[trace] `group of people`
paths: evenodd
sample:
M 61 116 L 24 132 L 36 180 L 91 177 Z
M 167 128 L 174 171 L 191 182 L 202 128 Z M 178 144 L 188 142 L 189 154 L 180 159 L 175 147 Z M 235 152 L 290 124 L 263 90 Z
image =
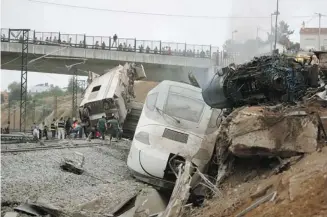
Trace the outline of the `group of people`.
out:
M 183 56 L 192 57 L 205 58 L 210 57 L 210 50 L 205 51 L 201 50 L 201 51 L 193 49 L 193 52 L 191 49 L 187 50 L 180 50 L 175 49 L 173 52 L 170 46 L 162 46 L 160 51 L 157 46 L 153 50 L 148 46 L 144 47 L 143 45 L 139 45 L 138 49 L 140 53 L 150 53 L 166 55 Z M 52 37 L 45 37 L 45 42 L 44 39 L 35 37 L 33 43 L 38 44 L 56 45 L 57 44 L 66 44 L 72 46 L 83 48 L 86 47 L 90 49 L 90 46 L 86 44 L 85 40 L 76 41 L 74 44 L 71 37 L 67 40 L 61 40 L 59 36 L 58 40 L 56 36 Z M 134 52 L 137 50 L 134 46 L 125 42 L 123 43 L 119 43 L 117 34 L 113 34 L 115 35 L 108 41 L 109 46 L 111 43 L 111 48 L 115 48 L 119 51 Z M 92 43 L 91 48 L 96 49 L 109 49 L 104 41 L 96 41 L 94 45 Z M 19 41 L 22 41 L 24 38 L 20 37 Z M 5 36 L 1 36 L 3 41 Z
M 68 117 L 65 121 L 62 116 L 57 122 L 54 118 L 50 125 L 50 128 L 43 122 L 39 124 L 34 123 L 32 127 L 32 132 L 35 139 L 40 140 L 44 138 L 49 141 L 49 134 L 51 131 L 51 138 L 53 139 L 57 138 L 60 140 L 68 138 L 82 138 L 84 133 L 86 138 L 90 139 L 99 138 L 105 139 L 105 135 L 108 134 L 110 135 L 110 142 L 114 138 L 118 140 L 122 138 L 122 129 L 120 125 L 118 120 L 113 115 L 109 117 L 102 116 L 102 118 L 98 120 L 97 124 L 91 128 L 87 128 L 84 124 L 77 120 L 72 121 Z
M 50 125 L 50 130 L 47 125 L 43 122 L 38 125 L 35 122 L 32 127 L 32 132 L 33 136 L 37 139 L 42 139 L 44 136 L 46 140 L 50 140 L 48 135 L 49 131 L 51 132 L 51 138 L 54 139 L 57 137 L 59 139 L 65 139 L 70 134 L 73 129 L 74 131 L 74 126 L 71 122 L 69 117 L 66 121 L 64 120 L 62 116 L 57 122 L 54 118 Z
M 35 123 L 33 124 L 32 129 L 33 136 L 36 138 L 41 139 L 42 139 L 44 136 L 47 141 L 49 138 L 48 132 L 49 134 L 51 131 L 51 138 L 53 139 L 57 138 L 60 139 L 64 139 L 68 137 L 73 133 L 74 133 L 76 137 L 81 134 L 81 126 L 77 119 L 72 121 L 68 117 L 66 121 L 62 116 L 57 122 L 54 118 L 50 125 L 50 128 L 43 122 L 38 125 Z
M 123 132 L 118 120 L 117 119 L 114 115 L 113 113 L 112 115 L 108 117 L 102 116 L 102 118 L 100 118 L 95 126 L 91 128 L 91 131 L 88 136 L 88 139 L 99 138 L 101 137 L 104 141 L 105 139 L 105 135 L 108 134 L 109 134 L 109 138 L 110 142 L 111 142 L 113 138 L 117 140 L 120 140 L 122 137 L 122 132 Z

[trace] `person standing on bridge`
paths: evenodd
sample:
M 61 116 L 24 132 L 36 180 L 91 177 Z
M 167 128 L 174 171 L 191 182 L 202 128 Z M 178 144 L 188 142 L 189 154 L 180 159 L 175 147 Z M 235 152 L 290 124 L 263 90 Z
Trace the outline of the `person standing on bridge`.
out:
M 116 47 L 115 46 L 117 47 L 117 42 L 118 36 L 115 34 L 114 33 L 113 40 L 112 47 Z
M 59 141 L 60 139 L 64 139 L 65 137 L 65 120 L 64 122 L 63 118 L 62 116 L 58 122 L 58 137 Z

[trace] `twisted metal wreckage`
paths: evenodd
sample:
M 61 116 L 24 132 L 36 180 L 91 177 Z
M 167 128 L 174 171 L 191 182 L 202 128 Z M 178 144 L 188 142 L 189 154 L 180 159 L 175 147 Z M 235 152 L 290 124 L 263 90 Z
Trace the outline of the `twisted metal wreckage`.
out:
M 246 105 L 256 105 L 261 103 L 272 104 L 283 102 L 292 102 L 300 100 L 307 92 L 312 90 L 317 92 L 322 90 L 318 84 L 318 72 L 310 65 L 304 65 L 289 57 L 282 55 L 267 56 L 256 57 L 251 61 L 247 63 L 239 65 L 232 64 L 218 71 L 207 87 L 203 89 L 203 97 L 206 103 L 211 107 L 220 109 L 240 107 Z

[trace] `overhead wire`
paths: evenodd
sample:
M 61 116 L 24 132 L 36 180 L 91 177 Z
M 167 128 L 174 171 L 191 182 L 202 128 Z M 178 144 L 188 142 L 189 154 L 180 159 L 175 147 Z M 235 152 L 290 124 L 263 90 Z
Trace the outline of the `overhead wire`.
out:
M 8 64 L 22 57 L 21 56 L 21 55 L 5 63 L 1 64 L 1 66 Z
M 252 19 L 257 18 L 272 18 L 269 16 L 215 16 L 197 15 L 193 15 L 175 14 L 161 13 L 141 12 L 134 11 L 120 10 L 116 10 L 104 8 L 99 8 L 86 6 L 82 6 L 66 4 L 51 2 L 36 0 L 29 0 L 27 1 L 38 3 L 51 5 L 68 7 L 73 8 L 85 9 L 97 11 L 102 11 L 118 13 L 136 14 L 141 15 L 159 16 L 172 17 L 191 18 L 212 19 L 231 19 L 229 18 L 236 19 L 241 19 L 248 18 Z M 301 18 L 310 17 L 312 16 L 289 16 L 295 18 Z

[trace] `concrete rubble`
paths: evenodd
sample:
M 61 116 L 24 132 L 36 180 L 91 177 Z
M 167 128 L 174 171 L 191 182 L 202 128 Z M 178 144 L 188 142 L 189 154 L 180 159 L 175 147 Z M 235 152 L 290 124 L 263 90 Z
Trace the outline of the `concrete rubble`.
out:
M 234 155 L 242 157 L 256 156 L 277 156 L 288 157 L 302 153 L 311 153 L 317 150 L 318 124 L 317 116 L 306 112 L 302 109 L 293 107 L 285 110 L 279 110 L 274 107 L 245 107 L 233 111 L 223 122 L 219 130 L 220 132 L 218 136 L 218 148 L 222 146 L 228 147 L 229 151 Z

